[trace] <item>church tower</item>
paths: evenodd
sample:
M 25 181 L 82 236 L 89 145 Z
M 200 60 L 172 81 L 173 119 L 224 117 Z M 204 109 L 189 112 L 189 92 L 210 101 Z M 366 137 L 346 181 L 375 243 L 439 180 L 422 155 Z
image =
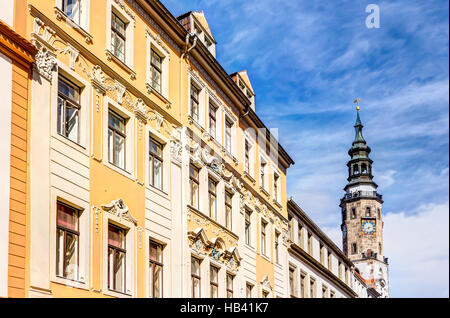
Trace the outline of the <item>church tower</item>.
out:
M 341 200 L 342 222 L 341 226 L 343 237 L 343 251 L 355 265 L 357 269 L 368 285 L 375 289 L 384 297 L 389 297 L 388 261 L 383 252 L 383 218 L 382 207 L 383 201 L 382 196 L 377 191 L 378 185 L 373 181 L 372 166 L 373 162 L 370 158 L 371 149 L 367 144 L 362 134 L 363 126 L 360 117 L 360 109 L 358 105 L 355 127 L 356 134 L 352 146 L 348 152 L 350 159 L 348 163 L 348 184 L 344 187 L 345 195 Z

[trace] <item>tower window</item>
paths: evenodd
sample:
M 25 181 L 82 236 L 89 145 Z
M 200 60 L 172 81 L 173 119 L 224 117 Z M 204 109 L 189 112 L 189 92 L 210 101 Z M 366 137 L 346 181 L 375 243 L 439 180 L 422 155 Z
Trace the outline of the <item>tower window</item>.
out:
M 356 163 L 354 166 L 353 164 L 353 174 L 355 175 L 359 175 L 359 167 Z
M 371 209 L 372 208 L 368 207 L 366 209 L 366 217 L 371 217 Z
M 357 254 L 357 245 L 356 243 L 352 243 L 352 246 L 351 251 L 352 255 L 353 255 Z
M 378 209 L 378 218 L 381 219 L 381 209 Z
M 367 165 L 366 164 L 362 164 L 361 169 L 361 173 L 363 174 L 367 174 Z
M 352 208 L 351 211 L 351 218 L 354 219 L 357 217 L 356 208 Z

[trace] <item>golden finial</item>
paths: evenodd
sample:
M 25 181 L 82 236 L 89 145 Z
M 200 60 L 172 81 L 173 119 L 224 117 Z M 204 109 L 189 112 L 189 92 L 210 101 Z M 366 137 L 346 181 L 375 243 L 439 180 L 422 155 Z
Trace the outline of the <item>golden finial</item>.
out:
M 362 99 L 358 98 L 354 101 L 354 104 L 357 104 L 357 106 L 356 110 L 359 111 L 360 111 L 360 108 L 359 103 L 361 100 Z

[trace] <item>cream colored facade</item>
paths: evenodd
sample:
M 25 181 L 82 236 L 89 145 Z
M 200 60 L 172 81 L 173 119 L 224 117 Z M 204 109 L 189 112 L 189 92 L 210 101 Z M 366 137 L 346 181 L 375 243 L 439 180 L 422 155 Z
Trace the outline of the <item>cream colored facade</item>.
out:
M 25 253 L 25 297 L 253 297 L 291 297 L 289 272 L 292 265 L 312 277 L 314 270 L 288 252 L 294 242 L 289 238 L 288 203 L 286 188 L 286 171 L 294 162 L 275 139 L 276 132 L 268 129 L 256 114 L 255 93 L 246 71 L 228 75 L 215 59 L 216 43 L 203 12 L 191 12 L 175 19 L 159 1 L 129 0 L 36 0 L 16 1 L 16 7 L 26 12 L 19 26 L 38 51 L 30 85 L 29 185 Z M 325 285 L 338 296 L 356 296 L 329 276 L 317 277 L 317 286 Z M 333 264 L 341 257 L 336 251 Z

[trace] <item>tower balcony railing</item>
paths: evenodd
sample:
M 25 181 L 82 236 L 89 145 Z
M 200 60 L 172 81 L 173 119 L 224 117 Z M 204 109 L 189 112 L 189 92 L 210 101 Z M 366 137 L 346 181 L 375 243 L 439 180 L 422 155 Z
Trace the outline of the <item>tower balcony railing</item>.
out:
M 344 195 L 343 201 L 344 200 L 348 200 L 358 198 L 377 198 L 381 200 L 382 200 L 382 195 L 377 193 L 377 191 L 358 191 L 350 193 Z

